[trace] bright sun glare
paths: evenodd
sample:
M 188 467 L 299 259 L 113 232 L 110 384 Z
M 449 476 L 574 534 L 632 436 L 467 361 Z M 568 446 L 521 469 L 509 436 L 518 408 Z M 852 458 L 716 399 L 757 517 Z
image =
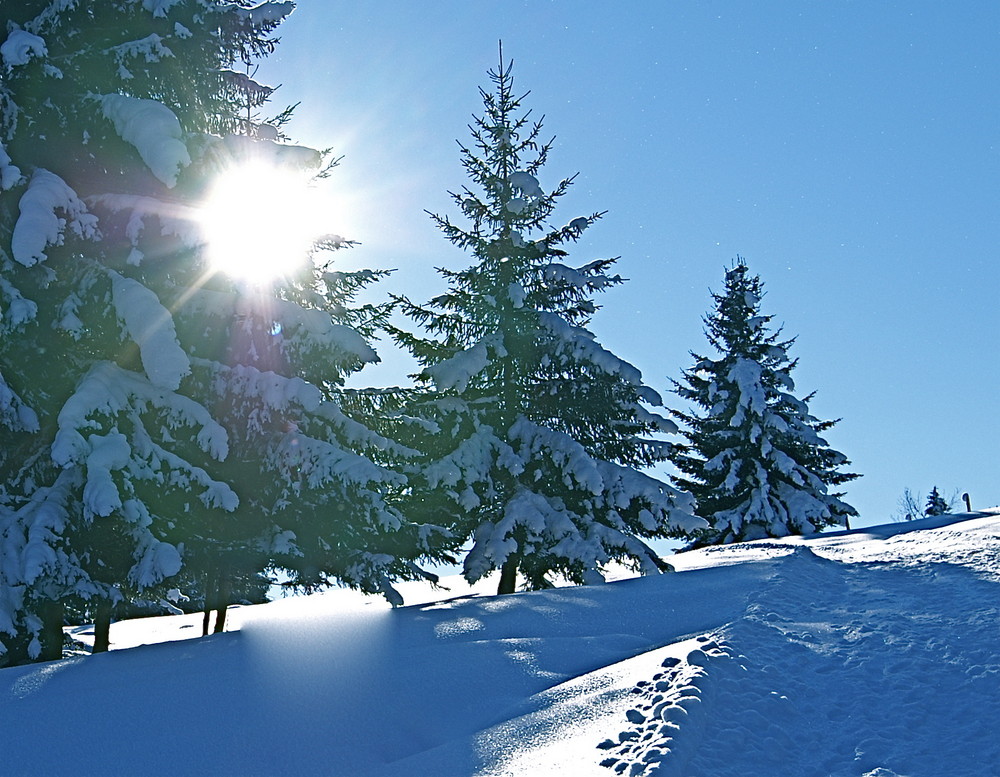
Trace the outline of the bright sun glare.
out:
M 251 284 L 266 284 L 285 274 L 290 274 L 307 262 L 314 242 L 329 231 L 325 228 L 332 214 L 328 203 L 311 181 L 308 174 L 263 163 L 250 163 L 230 168 L 219 175 L 202 206 L 200 219 L 212 269 Z

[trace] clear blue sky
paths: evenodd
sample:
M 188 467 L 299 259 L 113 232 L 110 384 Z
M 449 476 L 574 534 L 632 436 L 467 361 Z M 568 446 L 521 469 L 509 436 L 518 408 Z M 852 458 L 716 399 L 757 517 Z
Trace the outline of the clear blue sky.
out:
M 690 361 L 688 351 L 706 349 L 701 320 L 731 258 L 741 254 L 767 286 L 764 309 L 796 336 L 798 394 L 818 392 L 810 407 L 821 418 L 843 418 L 827 437 L 865 477 L 849 485 L 847 499 L 861 511 L 861 525 L 889 521 L 904 488 L 970 491 L 974 507 L 999 504 L 1000 362 L 994 318 L 1000 293 L 1000 4 L 986 0 L 958 2 L 627 2 L 400 0 L 347 3 L 301 0 L 282 30 L 282 43 L 258 77 L 282 85 L 279 103 L 302 102 L 290 131 L 301 143 L 332 147 L 345 158 L 329 185 L 343 205 L 330 226 L 363 244 L 342 256 L 346 265 L 398 269 L 378 293 L 398 292 L 422 301 L 444 289 L 434 266 L 465 267 L 469 259 L 437 234 L 423 210 L 455 214 L 446 193 L 464 185 L 455 140 L 464 139 L 501 39 L 519 85 L 557 143 L 540 181 L 545 188 L 578 171 L 577 183 L 554 217 L 561 222 L 599 209 L 609 212 L 569 257 L 581 264 L 602 256 L 620 256 L 619 272 L 631 282 L 605 294 L 592 328 L 605 345 L 640 368 L 649 384 L 664 393 Z M 405 382 L 409 367 L 386 342 L 380 349 L 386 364 L 358 376 L 363 386 Z

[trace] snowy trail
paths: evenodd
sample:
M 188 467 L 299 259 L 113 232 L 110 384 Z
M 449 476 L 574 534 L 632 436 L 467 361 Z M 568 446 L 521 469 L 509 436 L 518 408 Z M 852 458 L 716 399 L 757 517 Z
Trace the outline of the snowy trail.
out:
M 666 681 L 637 688 L 639 701 L 630 714 L 636 722 L 621 729 L 626 740 L 608 749 L 607 756 L 618 760 L 607 774 L 713 777 L 756 775 L 794 775 L 798 777 L 924 776 L 977 777 L 1000 773 L 1000 658 L 995 649 L 1000 643 L 1000 587 L 963 567 L 942 563 L 920 565 L 848 564 L 822 559 L 803 546 L 776 563 L 777 573 L 752 599 L 745 616 L 715 633 L 713 638 L 676 667 L 665 669 Z M 678 698 L 685 711 L 675 711 Z

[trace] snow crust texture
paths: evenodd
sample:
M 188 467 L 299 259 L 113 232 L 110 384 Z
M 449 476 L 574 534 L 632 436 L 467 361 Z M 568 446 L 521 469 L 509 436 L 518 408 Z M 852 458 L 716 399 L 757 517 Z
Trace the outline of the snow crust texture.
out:
M 0 748 L 5 776 L 106 774 L 105 755 L 114 742 L 116 774 L 332 775 L 336 777 L 556 777 L 654 776 L 713 777 L 985 777 L 1000 763 L 1000 660 L 995 649 L 1000 637 L 1000 514 L 952 517 L 812 537 L 760 541 L 690 552 L 671 558 L 678 574 L 499 597 L 456 588 L 447 600 L 430 591 L 425 604 L 397 609 L 332 593 L 233 611 L 239 633 L 113 652 L 102 656 L 0 670 Z M 195 636 L 198 615 L 115 624 L 112 646 Z M 66 721 L 66 706 L 86 696 L 102 713 Z

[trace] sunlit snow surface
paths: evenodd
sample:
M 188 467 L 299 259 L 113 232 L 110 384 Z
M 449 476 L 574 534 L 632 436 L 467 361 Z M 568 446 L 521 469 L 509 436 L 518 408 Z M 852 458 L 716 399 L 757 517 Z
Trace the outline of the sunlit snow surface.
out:
M 449 593 L 401 585 L 410 606 L 392 611 L 376 600 L 338 592 L 231 611 L 233 633 L 131 649 L 44 665 L 0 670 L 0 775 L 325 775 L 399 777 L 598 775 L 908 777 L 1000 775 L 1000 587 L 1000 514 L 977 514 L 802 538 L 701 550 L 673 557 L 678 574 L 504 597 L 455 586 Z M 180 639 L 200 633 L 199 618 L 182 616 L 116 624 L 111 635 L 115 648 Z

